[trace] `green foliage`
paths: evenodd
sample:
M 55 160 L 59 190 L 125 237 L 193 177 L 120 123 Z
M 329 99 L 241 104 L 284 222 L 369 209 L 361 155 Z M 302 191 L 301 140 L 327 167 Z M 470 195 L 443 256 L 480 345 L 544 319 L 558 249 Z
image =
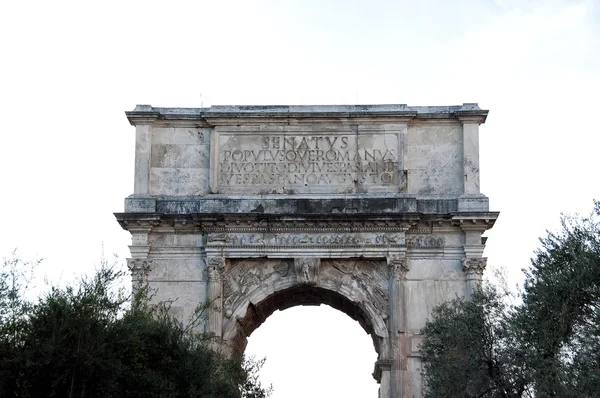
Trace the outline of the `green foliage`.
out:
M 269 395 L 270 390 L 262 388 L 255 375 L 262 363 L 228 358 L 210 349 L 210 337 L 194 332 L 194 325 L 183 325 L 169 314 L 169 303 L 152 306 L 147 304 L 147 291 L 143 290 L 132 300 L 116 287 L 124 275 L 109 267 L 102 267 L 93 278 L 83 279 L 76 285 L 64 289 L 54 288 L 33 304 L 25 301 L 10 276 L 10 272 L 3 272 L 0 284 L 0 306 L 2 323 L 0 329 L 0 396 L 41 397 L 182 397 L 263 398 Z M 197 316 L 203 315 L 200 308 Z
M 598 347 L 600 334 L 600 228 L 598 220 L 600 213 L 600 203 L 596 201 L 594 214 L 586 218 L 563 217 L 561 233 L 548 233 L 547 237 L 541 240 L 541 248 L 537 250 L 530 269 L 526 273 L 522 305 L 518 309 L 515 322 L 523 332 L 523 342 L 528 348 L 528 361 L 538 394 L 550 397 L 570 397 L 593 396 L 586 393 L 591 387 L 600 392 L 598 372 L 598 356 L 589 351 L 589 347 Z M 596 364 L 595 374 L 591 374 L 585 369 Z
M 526 389 L 526 380 L 520 377 L 520 371 L 524 366 L 522 357 L 515 347 L 515 335 L 507 318 L 509 317 L 503 297 L 492 287 L 486 287 L 475 292 L 471 300 L 465 301 L 457 298 L 434 309 L 432 322 L 428 322 L 423 330 L 425 337 L 420 349 L 426 365 L 425 381 L 427 397 L 521 397 Z
M 526 279 L 521 297 L 522 304 L 512 307 L 506 305 L 506 293 L 499 294 L 493 287 L 484 287 L 468 301 L 456 299 L 442 305 L 434 310 L 432 320 L 425 325 L 422 352 L 426 370 L 426 395 L 433 397 L 596 397 L 600 388 L 600 277 L 600 203 L 596 201 L 594 214 L 586 218 L 563 217 L 561 231 L 543 238 L 529 269 L 525 271 Z

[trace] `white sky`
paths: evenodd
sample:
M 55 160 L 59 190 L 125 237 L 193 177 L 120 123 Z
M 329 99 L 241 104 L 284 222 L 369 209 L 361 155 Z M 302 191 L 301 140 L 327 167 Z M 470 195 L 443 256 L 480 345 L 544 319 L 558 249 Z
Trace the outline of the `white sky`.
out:
M 448 105 L 477 102 L 491 113 L 481 129 L 482 192 L 490 197 L 490 209 L 502 211 L 498 222 L 490 233 L 486 252 L 491 266 L 507 266 L 512 284 L 522 281 L 521 268 L 526 267 L 545 230 L 557 228 L 560 213 L 591 212 L 593 198 L 600 198 L 597 171 L 600 130 L 596 121 L 600 107 L 600 1 L 330 1 L 122 1 L 118 2 L 8 1 L 0 3 L 0 152 L 2 224 L 0 235 L 0 256 L 7 256 L 16 247 L 24 258 L 44 257 L 39 273 L 55 283 L 73 279 L 73 275 L 92 272 L 103 251 L 128 257 L 129 233 L 121 230 L 111 213 L 123 210 L 123 199 L 133 191 L 134 131 L 122 113 L 138 104 L 172 107 L 195 107 L 221 104 L 315 104 L 404 103 L 411 105 Z M 370 339 L 357 324 L 341 313 L 321 307 L 295 308 L 274 315 L 251 337 L 248 351 L 268 358 L 262 375 L 275 384 L 275 398 L 340 396 L 349 397 L 376 396 L 376 385 L 370 376 L 375 355 Z M 337 343 L 342 352 L 331 351 Z

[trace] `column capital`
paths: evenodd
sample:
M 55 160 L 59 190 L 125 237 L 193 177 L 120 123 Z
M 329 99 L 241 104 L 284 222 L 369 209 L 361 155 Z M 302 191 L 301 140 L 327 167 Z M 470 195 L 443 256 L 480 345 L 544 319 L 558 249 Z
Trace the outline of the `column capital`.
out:
M 381 379 L 382 373 L 383 372 L 385 371 L 390 372 L 393 364 L 395 362 L 391 359 L 380 359 L 375 362 L 374 372 L 372 374 L 378 383 L 381 383 Z
M 134 258 L 127 258 L 127 266 L 131 273 L 132 277 L 132 284 L 134 291 L 141 286 L 148 283 L 148 276 L 151 270 L 151 267 L 153 260 Z
M 215 256 L 213 257 L 209 257 L 207 260 L 206 270 L 207 274 L 207 279 L 210 281 L 216 281 L 221 280 L 223 271 L 225 267 L 225 258 L 221 256 Z
M 482 275 L 487 265 L 487 257 L 467 257 L 462 260 L 463 267 L 463 271 L 468 275 L 472 275 L 481 278 Z
M 399 281 L 406 278 L 406 274 L 409 270 L 407 257 L 403 254 L 392 254 L 388 255 L 386 259 L 390 270 L 390 277 L 394 278 L 397 281 Z

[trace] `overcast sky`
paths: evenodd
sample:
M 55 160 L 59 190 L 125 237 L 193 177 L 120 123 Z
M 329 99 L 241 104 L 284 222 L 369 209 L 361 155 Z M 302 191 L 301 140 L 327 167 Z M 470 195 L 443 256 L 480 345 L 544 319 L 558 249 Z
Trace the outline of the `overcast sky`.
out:
M 194 107 L 231 104 L 346 104 L 405 103 L 411 105 L 449 105 L 477 102 L 491 113 L 481 129 L 481 191 L 490 197 L 490 209 L 502 213 L 489 238 L 486 253 L 491 267 L 507 266 L 512 284 L 522 281 L 521 268 L 526 267 L 543 231 L 557 228 L 560 213 L 590 212 L 593 198 L 600 198 L 598 179 L 600 64 L 600 1 L 316 1 L 118 1 L 8 1 L 0 3 L 0 153 L 2 221 L 0 255 L 7 256 L 16 247 L 24 258 L 45 258 L 37 273 L 53 283 L 64 283 L 77 274 L 92 272 L 103 252 L 128 257 L 129 232 L 122 231 L 111 213 L 123 211 L 123 199 L 133 192 L 134 131 L 122 113 L 140 104 L 168 107 Z M 276 313 L 251 337 L 248 351 L 268 358 L 262 375 L 274 384 L 277 398 L 342 396 L 362 398 L 376 395 L 377 386 L 370 375 L 376 357 L 370 339 L 356 322 L 338 311 L 309 307 Z

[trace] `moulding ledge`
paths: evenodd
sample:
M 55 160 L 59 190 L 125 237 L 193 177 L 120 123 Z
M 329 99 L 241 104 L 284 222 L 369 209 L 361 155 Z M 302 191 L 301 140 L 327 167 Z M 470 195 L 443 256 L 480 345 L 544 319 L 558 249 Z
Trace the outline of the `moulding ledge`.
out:
M 291 118 L 303 119 L 346 118 L 350 119 L 363 118 L 388 118 L 409 120 L 413 118 L 426 119 L 434 119 L 479 118 L 481 124 L 485 121 L 488 111 L 479 109 L 478 104 L 466 103 L 462 105 L 440 106 L 409 106 L 405 104 L 367 105 L 287 105 L 265 106 L 214 106 L 206 108 L 169 108 L 153 107 L 149 105 L 137 105 L 134 110 L 125 112 L 128 119 L 132 125 L 147 123 L 151 123 L 155 120 L 192 120 L 216 123 L 228 123 L 227 119 L 235 119 L 239 120 L 243 118 L 255 119 L 260 118 L 272 119 Z

